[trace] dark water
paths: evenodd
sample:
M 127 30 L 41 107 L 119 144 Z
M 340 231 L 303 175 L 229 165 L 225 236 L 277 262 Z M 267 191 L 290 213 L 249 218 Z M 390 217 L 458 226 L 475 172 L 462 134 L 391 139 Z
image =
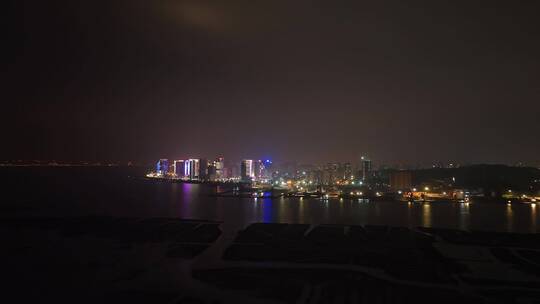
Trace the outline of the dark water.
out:
M 175 184 L 144 180 L 138 177 L 144 174 L 144 170 L 135 168 L 103 167 L 78 168 L 72 167 L 47 168 L 43 167 L 0 167 L 1 195 L 0 211 L 2 217 L 25 216 L 61 216 L 84 215 L 104 215 L 134 217 L 176 217 L 187 219 L 219 220 L 233 226 L 242 226 L 252 222 L 265 222 L 355 224 L 380 224 L 411 227 L 417 226 L 516 232 L 537 232 L 539 225 L 538 206 L 523 204 L 512 205 L 472 202 L 468 205 L 456 203 L 421 203 L 410 204 L 399 202 L 361 202 L 354 200 L 331 200 L 326 202 L 314 199 L 255 199 L 221 198 L 208 196 L 216 189 L 208 185 L 186 184 Z

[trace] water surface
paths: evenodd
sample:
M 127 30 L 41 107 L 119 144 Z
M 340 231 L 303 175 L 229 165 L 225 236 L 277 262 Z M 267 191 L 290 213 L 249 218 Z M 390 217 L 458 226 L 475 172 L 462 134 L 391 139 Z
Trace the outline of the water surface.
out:
M 134 168 L 110 167 L 89 167 L 85 168 L 67 167 L 0 167 L 0 179 L 2 186 L 2 199 L 0 205 L 1 216 L 49 216 L 102 215 L 136 217 L 176 217 L 184 219 L 218 220 L 239 227 L 254 222 L 269 222 L 326 224 L 370 224 L 412 227 L 416 226 L 531 233 L 538 231 L 539 221 L 537 210 L 540 206 L 521 204 L 512 205 L 475 202 L 468 204 L 448 202 L 426 203 L 380 202 L 365 202 L 347 199 L 323 201 L 316 199 L 282 198 L 276 199 L 230 198 L 209 196 L 217 189 L 209 185 L 170 183 L 142 179 L 145 170 Z

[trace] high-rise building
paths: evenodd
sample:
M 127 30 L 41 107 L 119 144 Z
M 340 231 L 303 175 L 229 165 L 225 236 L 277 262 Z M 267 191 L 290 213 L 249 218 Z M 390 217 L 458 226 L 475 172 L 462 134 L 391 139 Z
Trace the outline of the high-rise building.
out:
M 156 167 L 156 172 L 159 174 L 164 175 L 168 173 L 169 168 L 169 164 L 168 159 L 161 159 L 157 162 Z
M 263 164 L 264 165 L 263 172 L 263 178 L 268 179 L 272 178 L 272 174 L 273 164 L 271 160 L 270 159 L 266 159 Z
M 200 160 L 198 159 L 189 159 L 185 161 L 185 176 L 192 180 L 199 179 L 200 169 Z
M 257 160 L 253 161 L 253 175 L 254 179 L 259 180 L 263 178 L 264 178 L 265 172 L 265 166 L 262 160 Z
M 173 168 L 175 176 L 179 178 L 185 177 L 185 169 L 184 160 L 174 160 L 173 163 Z
M 371 160 L 367 159 L 366 157 L 362 156 L 361 159 L 361 173 L 360 171 L 363 180 L 365 181 L 369 179 L 371 176 L 372 164 Z
M 226 177 L 225 175 L 224 158 L 220 157 L 216 159 L 214 163 L 215 167 L 215 175 L 216 179 L 220 179 Z
M 244 181 L 248 181 L 253 180 L 254 176 L 253 160 L 242 160 L 241 165 L 241 180 Z

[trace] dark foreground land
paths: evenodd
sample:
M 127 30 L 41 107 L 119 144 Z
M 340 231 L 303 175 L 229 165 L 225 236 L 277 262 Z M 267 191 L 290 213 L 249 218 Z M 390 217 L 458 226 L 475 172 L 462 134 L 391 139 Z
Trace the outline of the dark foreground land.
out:
M 14 303 L 242 303 L 538 303 L 540 299 L 540 235 L 478 232 L 428 228 L 411 229 L 398 227 L 289 224 L 252 224 L 239 231 L 227 229 L 225 223 L 167 218 L 144 219 L 105 217 L 73 217 L 69 218 L 43 218 L 5 219 L 0 222 L 0 233 L 4 244 L 1 251 L 4 297 Z

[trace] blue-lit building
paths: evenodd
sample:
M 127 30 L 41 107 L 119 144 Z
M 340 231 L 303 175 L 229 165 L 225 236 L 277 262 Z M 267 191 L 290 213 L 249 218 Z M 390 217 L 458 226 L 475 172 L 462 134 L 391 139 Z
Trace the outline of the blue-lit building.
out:
M 263 178 L 269 179 L 272 178 L 272 171 L 273 165 L 271 160 L 270 159 L 266 159 L 263 163 Z
M 164 175 L 168 173 L 169 167 L 169 163 L 168 159 L 161 159 L 157 162 L 156 167 L 156 173 L 159 174 Z

